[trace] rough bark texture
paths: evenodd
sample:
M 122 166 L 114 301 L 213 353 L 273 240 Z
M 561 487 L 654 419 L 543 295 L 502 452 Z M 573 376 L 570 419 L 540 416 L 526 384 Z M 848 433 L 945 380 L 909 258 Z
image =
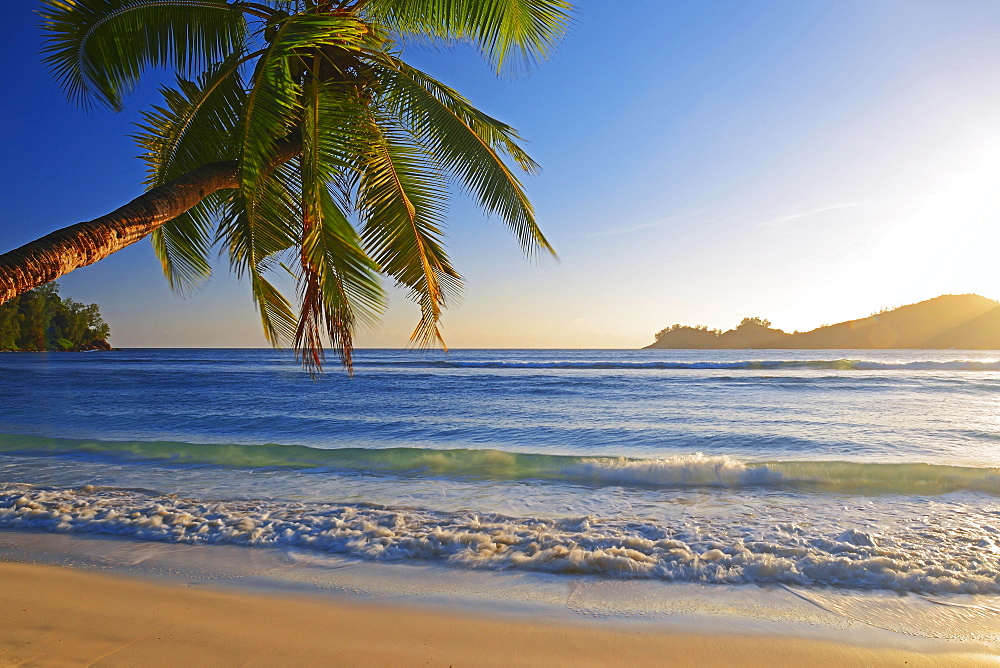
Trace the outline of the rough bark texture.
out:
M 159 227 L 190 209 L 214 191 L 239 187 L 238 164 L 234 161 L 223 161 L 200 167 L 170 182 L 152 189 L 123 206 L 102 217 L 63 228 L 0 256 L 0 304 L 74 270 L 91 264 L 145 237 Z M 272 169 L 298 155 L 301 150 L 301 139 L 296 133 L 278 142 Z
M 171 182 L 150 190 L 125 205 L 102 217 L 63 228 L 0 256 L 0 303 L 57 278 L 75 269 L 89 265 L 143 238 L 162 225 L 190 209 L 208 195 L 218 190 L 238 187 L 238 171 L 236 161 L 225 161 L 200 167 Z

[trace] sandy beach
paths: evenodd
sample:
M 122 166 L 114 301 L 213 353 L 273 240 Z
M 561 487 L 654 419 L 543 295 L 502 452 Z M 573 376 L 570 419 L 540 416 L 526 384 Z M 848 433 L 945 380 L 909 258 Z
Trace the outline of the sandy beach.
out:
M 711 665 L 962 666 L 1000 664 L 987 650 L 963 644 L 958 651 L 929 653 L 792 638 L 679 633 L 624 626 L 609 627 L 442 611 L 382 602 L 362 602 L 332 595 L 315 596 L 263 593 L 91 572 L 62 567 L 0 562 L 0 665 L 89 665 L 110 666 L 223 665 L 564 666 L 657 665 L 688 666 Z

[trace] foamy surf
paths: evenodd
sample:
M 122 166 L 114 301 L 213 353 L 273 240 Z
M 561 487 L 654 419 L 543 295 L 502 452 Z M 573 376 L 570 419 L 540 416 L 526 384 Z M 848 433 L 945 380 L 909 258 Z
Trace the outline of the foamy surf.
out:
M 208 502 L 125 490 L 91 488 L 49 490 L 10 484 L 0 486 L 0 528 L 109 534 L 137 539 L 194 544 L 226 544 L 253 547 L 290 547 L 363 559 L 392 561 L 429 560 L 473 568 L 516 569 L 554 573 L 719 584 L 768 584 L 875 589 L 932 594 L 1000 594 L 1000 549 L 985 551 L 954 541 L 920 541 L 917 533 L 905 540 L 852 529 L 833 535 L 814 534 L 795 526 L 777 526 L 756 541 L 731 532 L 621 520 L 521 518 L 495 514 L 455 513 L 365 505 L 253 501 Z

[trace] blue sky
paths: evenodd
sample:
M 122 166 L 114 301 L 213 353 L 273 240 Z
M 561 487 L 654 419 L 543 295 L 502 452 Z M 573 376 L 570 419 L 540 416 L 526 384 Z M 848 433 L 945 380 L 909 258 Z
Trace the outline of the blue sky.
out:
M 451 347 L 640 347 L 659 329 L 676 322 L 730 328 L 744 316 L 758 315 L 791 332 L 950 292 L 1000 297 L 1000 274 L 995 257 L 1000 241 L 1000 4 L 993 2 L 849 2 L 599 2 L 579 1 L 575 26 L 552 59 L 525 76 L 501 80 L 468 48 L 409 52 L 410 61 L 457 88 L 488 112 L 518 128 L 544 170 L 526 185 L 559 258 L 527 261 L 500 222 L 483 218 L 469 201 L 457 198 L 450 209 L 448 249 L 467 282 L 463 300 L 445 314 L 443 331 Z M 23 0 L 0 8 L 3 98 L 0 102 L 0 130 L 6 158 L 0 165 L 0 249 L 7 250 L 65 225 L 102 215 L 139 194 L 143 170 L 129 135 L 140 110 L 156 100 L 154 82 L 137 93 L 125 113 L 85 112 L 68 104 L 37 56 L 42 41 L 31 1 Z M 147 242 L 60 279 L 63 295 L 100 304 L 118 346 L 265 346 L 247 290 L 219 262 L 216 277 L 192 298 L 171 295 Z M 360 346 L 405 347 L 417 317 L 417 310 L 396 292 L 381 327 L 359 334 Z

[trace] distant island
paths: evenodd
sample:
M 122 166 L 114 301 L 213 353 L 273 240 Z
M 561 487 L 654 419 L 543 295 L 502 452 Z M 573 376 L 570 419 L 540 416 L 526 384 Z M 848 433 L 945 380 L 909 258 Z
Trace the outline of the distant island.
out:
M 12 299 L 0 305 L 0 351 L 68 351 L 113 350 L 107 340 L 110 335 L 110 327 L 103 319 L 96 304 L 86 304 L 59 297 L 57 283 L 49 283 Z
M 811 331 L 789 333 L 771 327 L 770 321 L 759 317 L 745 318 L 737 328 L 725 332 L 701 326 L 672 325 L 655 334 L 656 341 L 644 349 L 869 349 L 970 349 L 987 350 L 1000 349 L 1000 302 L 973 294 L 944 295 L 918 303 L 885 310 L 864 318 L 820 327 Z

